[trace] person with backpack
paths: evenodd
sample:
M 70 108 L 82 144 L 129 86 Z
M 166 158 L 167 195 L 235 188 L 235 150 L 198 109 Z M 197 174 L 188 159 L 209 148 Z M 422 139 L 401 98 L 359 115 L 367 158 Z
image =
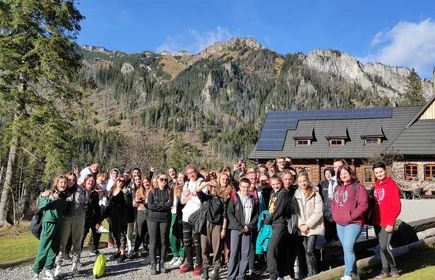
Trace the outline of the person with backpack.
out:
M 331 202 L 333 195 L 334 189 L 337 184 L 337 181 L 335 177 L 335 172 L 333 167 L 330 166 L 325 168 L 324 173 L 324 180 L 320 181 L 318 185 L 319 193 L 322 197 L 324 204 L 324 214 L 323 212 L 325 231 L 325 238 L 326 242 L 338 241 L 337 231 L 336 228 L 336 224 L 333 220 L 331 212 Z
M 67 201 L 71 201 L 72 198 L 66 193 L 67 185 L 67 178 L 64 176 L 58 176 L 55 180 L 54 184 L 51 190 L 44 191 L 41 195 L 38 205 L 38 208 L 45 211 L 42 221 L 42 230 L 40 236 L 40 240 L 36 257 L 33 269 L 34 273 L 33 279 L 35 280 L 39 279 L 39 273 L 45 268 L 46 269 L 44 279 L 49 280 L 56 279 L 51 270 L 54 268 L 56 256 L 59 252 L 60 244 L 60 232 L 61 222 L 63 218 L 63 213 L 67 207 Z
M 213 180 L 202 184 L 196 188 L 197 195 L 201 202 L 203 210 L 206 211 L 204 226 L 201 231 L 201 243 L 203 266 L 203 274 L 202 278 L 205 280 L 209 279 L 209 268 L 211 264 L 214 269 L 214 273 L 212 277 L 213 280 L 219 279 L 219 271 L 221 264 L 221 259 L 223 240 L 225 238 L 227 225 L 226 211 L 226 207 L 224 199 L 218 195 L 218 191 L 217 189 L 218 185 L 216 181 Z M 202 193 L 202 189 L 208 186 L 209 194 Z M 213 256 L 211 262 L 210 257 L 210 249 L 212 249 Z
M 167 270 L 164 265 L 169 243 L 169 229 L 171 222 L 171 208 L 173 205 L 173 195 L 168 185 L 168 178 L 166 174 L 160 173 L 157 177 L 158 185 L 158 189 L 152 189 L 148 194 L 148 198 L 147 202 L 148 212 L 147 222 L 150 238 L 149 249 L 149 253 L 151 265 L 150 270 L 150 275 L 156 275 L 157 271 L 157 260 L 156 256 L 158 243 L 160 240 L 161 247 L 159 264 L 160 262 L 159 271 L 166 274 Z
M 299 237 L 302 241 L 305 251 L 305 257 L 308 273 L 307 277 L 316 275 L 319 271 L 319 267 L 317 259 L 314 252 L 316 241 L 318 236 L 323 236 L 325 231 L 323 219 L 323 202 L 317 188 L 312 186 L 308 178 L 308 174 L 306 172 L 302 172 L 297 175 L 297 182 L 299 187 L 296 191 L 292 199 L 291 204 L 297 215 L 298 219 L 298 231 Z
M 337 224 L 337 230 L 338 236 L 343 248 L 345 267 L 345 272 L 341 280 L 350 280 L 358 278 L 356 266 L 356 259 L 354 251 L 354 246 L 364 226 L 364 213 L 368 208 L 368 193 L 364 185 L 359 182 L 355 171 L 351 169 L 348 165 L 338 167 L 337 176 L 338 185 L 334 190 L 333 197 L 331 204 L 332 217 Z
M 228 229 L 231 236 L 230 240 L 231 244 L 230 253 L 230 259 L 228 265 L 228 274 L 227 279 L 229 280 L 245 278 L 245 271 L 247 270 L 248 266 L 251 243 L 251 231 L 256 228 L 258 219 L 258 204 L 254 199 L 253 195 L 249 195 L 249 190 L 251 183 L 249 179 L 243 178 L 239 182 L 239 191 L 233 195 L 228 204 L 227 214 L 228 216 Z
M 397 278 L 400 277 L 393 254 L 390 249 L 390 244 L 397 218 L 401 212 L 400 189 L 391 177 L 388 177 L 386 173 L 386 165 L 382 162 L 378 162 L 373 165 L 373 169 L 376 180 L 374 188 L 374 196 L 375 202 L 372 214 L 372 221 L 376 235 L 379 241 L 382 266 L 382 270 L 380 274 L 376 276 L 376 279 L 383 279 L 389 277 Z

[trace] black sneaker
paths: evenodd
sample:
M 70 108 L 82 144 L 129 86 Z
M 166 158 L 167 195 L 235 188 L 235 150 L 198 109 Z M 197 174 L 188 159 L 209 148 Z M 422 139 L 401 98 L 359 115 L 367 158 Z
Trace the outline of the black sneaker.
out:
M 134 252 L 132 253 L 128 256 L 129 261 L 130 260 L 131 260 L 135 259 L 139 257 L 139 254 L 135 252 Z
M 117 263 L 121 263 L 125 261 L 127 258 L 128 257 L 124 254 L 120 255 L 121 256 L 117 259 Z
M 112 257 L 114 259 L 118 259 L 120 256 L 121 255 L 120 252 L 116 252 Z

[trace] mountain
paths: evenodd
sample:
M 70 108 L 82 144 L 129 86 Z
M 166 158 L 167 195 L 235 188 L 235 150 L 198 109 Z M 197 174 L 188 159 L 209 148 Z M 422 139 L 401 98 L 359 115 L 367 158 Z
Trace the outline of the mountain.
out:
M 83 54 L 83 77 L 95 80 L 99 88 L 89 97 L 95 111 L 88 121 L 99 130 L 115 130 L 131 137 L 146 137 L 147 141 L 160 145 L 165 153 L 171 153 L 176 134 L 182 133 L 192 155 L 199 154 L 208 160 L 220 160 L 225 163 L 247 154 L 256 141 L 267 111 L 372 107 L 396 105 L 406 89 L 406 78 L 410 72 L 408 68 L 387 66 L 379 63 L 368 63 L 364 65 L 351 55 L 335 50 L 315 50 L 306 55 L 301 53 L 282 55 L 266 48 L 252 38 L 234 38 L 226 42 L 219 42 L 196 54 L 183 51 L 175 53 L 146 51 L 134 54 L 126 54 L 120 51 L 109 51 L 102 47 L 82 46 L 78 49 Z M 433 79 L 422 79 L 421 83 L 425 99 L 430 98 L 434 92 Z

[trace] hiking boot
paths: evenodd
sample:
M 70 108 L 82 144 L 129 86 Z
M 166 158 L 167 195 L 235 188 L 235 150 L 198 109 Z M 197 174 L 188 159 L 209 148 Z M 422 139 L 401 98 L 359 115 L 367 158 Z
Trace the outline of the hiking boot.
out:
M 161 263 L 160 261 L 160 272 L 162 273 L 166 273 L 169 271 L 165 268 L 163 260 Z
M 204 267 L 203 272 L 202 279 L 207 280 L 209 279 L 209 269 L 208 267 Z
M 156 267 L 156 263 L 152 262 L 154 263 L 151 263 L 150 269 L 150 273 L 151 275 L 155 275 L 157 274 Z

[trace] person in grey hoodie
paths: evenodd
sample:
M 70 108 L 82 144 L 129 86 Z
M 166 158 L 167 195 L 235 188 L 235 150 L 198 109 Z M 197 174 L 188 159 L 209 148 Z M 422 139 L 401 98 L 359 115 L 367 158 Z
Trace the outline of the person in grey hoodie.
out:
M 67 173 L 68 183 L 68 191 L 71 195 L 72 199 L 67 205 L 67 208 L 64 215 L 60 233 L 61 237 L 59 254 L 56 259 L 55 265 L 56 264 L 54 276 L 57 277 L 61 272 L 61 267 L 66 255 L 65 250 L 70 235 L 72 239 L 72 252 L 73 264 L 71 269 L 73 274 L 78 274 L 78 270 L 77 265 L 80 261 L 81 249 L 81 244 L 83 236 L 85 221 L 85 211 L 86 213 L 85 204 L 87 203 L 85 193 L 84 195 L 85 190 L 79 185 L 75 184 L 76 176 L 71 173 Z

